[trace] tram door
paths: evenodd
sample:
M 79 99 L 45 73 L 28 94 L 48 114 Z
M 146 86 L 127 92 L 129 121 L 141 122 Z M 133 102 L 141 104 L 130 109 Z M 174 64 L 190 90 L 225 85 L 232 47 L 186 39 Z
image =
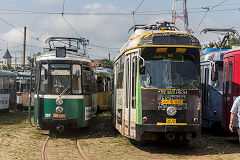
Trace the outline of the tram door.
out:
M 233 97 L 233 89 L 232 85 L 233 79 L 234 61 L 234 57 L 230 57 L 228 58 L 227 58 L 224 64 L 224 108 L 223 112 L 225 121 L 223 125 L 224 125 L 223 127 L 227 130 L 230 118 L 230 111 L 234 100 Z
M 126 96 L 125 116 L 125 135 L 131 137 L 135 137 L 135 133 L 136 117 L 136 77 L 136 72 L 137 58 L 136 53 L 131 53 L 126 56 L 126 91 Z

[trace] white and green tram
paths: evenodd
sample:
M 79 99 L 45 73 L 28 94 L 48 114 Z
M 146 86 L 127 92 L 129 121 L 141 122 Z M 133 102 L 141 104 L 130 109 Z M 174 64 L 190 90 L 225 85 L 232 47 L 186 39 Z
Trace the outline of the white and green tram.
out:
M 35 125 L 41 128 L 50 128 L 56 127 L 59 132 L 63 131 L 64 127 L 68 127 L 77 128 L 87 126 L 91 118 L 92 96 L 95 91 L 95 81 L 91 65 L 91 60 L 86 56 L 85 49 L 79 53 L 79 44 L 86 45 L 88 41 L 84 39 L 59 37 L 51 37 L 47 40 L 49 44 L 59 42 L 65 46 L 61 47 L 50 47 L 49 51 L 41 55 L 36 58 L 36 80 L 35 84 L 36 86 L 34 112 L 34 119 Z
M 183 141 L 187 141 L 199 135 L 201 122 L 200 117 L 201 108 L 200 97 L 200 44 L 197 38 L 185 32 L 180 32 L 170 23 L 165 22 L 154 25 L 136 25 L 132 28 L 134 31 L 131 37 L 123 46 L 120 50 L 120 55 L 114 60 L 114 76 L 113 105 L 113 122 L 115 126 L 121 134 L 129 138 L 139 141 L 165 139 L 172 141 L 176 140 Z

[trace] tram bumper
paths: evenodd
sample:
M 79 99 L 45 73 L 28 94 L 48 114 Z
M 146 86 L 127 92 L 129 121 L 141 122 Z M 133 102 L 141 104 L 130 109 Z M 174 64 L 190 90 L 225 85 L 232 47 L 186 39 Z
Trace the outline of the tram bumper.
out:
M 138 125 L 137 123 L 136 128 L 136 139 L 137 141 L 141 141 L 143 139 L 148 139 L 150 138 L 145 135 L 149 135 L 164 134 L 173 133 L 176 135 L 187 135 L 188 133 L 192 134 L 192 137 L 196 138 L 200 137 L 201 131 L 201 126 L 200 124 L 196 124 L 192 125 L 191 124 L 187 125 L 162 125 L 148 124 Z
M 76 128 L 77 126 L 77 119 L 73 119 L 61 118 L 54 118 L 50 119 L 43 119 L 41 120 L 50 126 L 47 126 L 51 128 L 59 125 L 63 125 L 65 127 L 71 127 Z

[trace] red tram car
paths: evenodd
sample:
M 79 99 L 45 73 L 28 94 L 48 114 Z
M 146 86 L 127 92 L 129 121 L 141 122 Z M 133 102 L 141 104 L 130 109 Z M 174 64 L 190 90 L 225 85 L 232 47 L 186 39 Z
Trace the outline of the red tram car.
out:
M 228 129 L 230 118 L 230 111 L 234 101 L 237 97 L 238 96 L 240 96 L 240 48 L 236 48 L 225 53 L 223 59 L 223 117 L 222 126 L 225 131 L 228 131 Z M 236 121 L 234 123 L 234 129 L 235 127 L 237 128 L 238 126 L 237 119 L 236 117 Z

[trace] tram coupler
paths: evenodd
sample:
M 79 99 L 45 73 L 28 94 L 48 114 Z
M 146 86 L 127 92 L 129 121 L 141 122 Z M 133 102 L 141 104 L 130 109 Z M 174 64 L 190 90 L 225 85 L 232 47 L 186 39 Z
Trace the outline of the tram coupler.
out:
M 57 124 L 56 129 L 59 133 L 62 133 L 64 130 L 64 126 L 62 125 L 58 125 Z

